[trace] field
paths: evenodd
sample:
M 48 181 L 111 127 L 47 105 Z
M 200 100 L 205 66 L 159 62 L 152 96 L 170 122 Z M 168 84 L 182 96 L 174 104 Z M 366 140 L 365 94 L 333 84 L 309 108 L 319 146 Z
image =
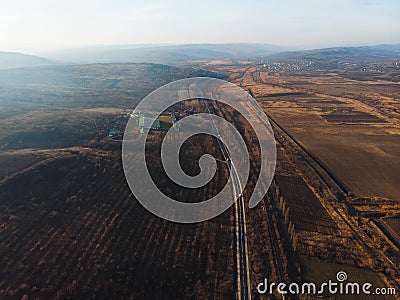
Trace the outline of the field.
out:
M 244 139 L 250 155 L 250 175 L 243 193 L 246 219 L 246 238 L 250 295 L 255 299 L 262 298 L 256 291 L 257 284 L 265 278 L 275 282 L 299 282 L 310 280 L 334 279 L 338 270 L 346 270 L 351 280 L 370 280 L 374 285 L 400 288 L 399 275 L 400 257 L 396 243 L 399 228 L 400 136 L 398 102 L 400 95 L 398 82 L 377 74 L 369 77 L 351 70 L 321 71 L 314 70 L 300 71 L 277 70 L 250 60 L 190 61 L 190 68 L 150 64 L 104 64 L 7 70 L 0 72 L 0 298 L 76 298 L 191 299 L 235 299 L 240 293 L 238 278 L 238 231 L 237 206 L 232 207 L 216 218 L 196 224 L 178 224 L 156 217 L 139 204 L 127 185 L 121 162 L 121 139 L 128 117 L 137 103 L 152 90 L 175 79 L 196 76 L 225 78 L 249 91 L 268 115 L 274 132 L 277 151 L 276 173 L 268 192 L 256 208 L 249 209 L 247 204 L 260 174 L 260 149 L 252 125 L 231 107 L 211 101 L 206 101 L 210 111 L 234 124 Z M 199 189 L 182 189 L 167 177 L 160 160 L 160 146 L 166 132 L 152 130 L 146 142 L 146 159 L 152 178 L 164 193 L 183 202 L 203 201 L 218 193 L 224 185 L 230 172 L 216 139 L 205 135 L 194 136 L 184 143 L 180 156 L 182 169 L 189 175 L 196 175 L 200 171 L 198 160 L 205 152 L 216 156 L 217 171 L 211 182 Z M 192 113 L 207 112 L 203 100 L 191 99 L 172 109 L 178 119 Z
M 0 174 L 0 180 L 2 180 L 6 177 L 19 172 L 45 159 L 46 155 L 43 153 L 35 151 L 21 151 L 17 153 L 11 152 L 12 153 L 2 152 L 0 155 L 0 163 L 3 167 Z
M 347 276 L 347 282 L 356 282 L 361 284 L 367 282 L 371 283 L 373 287 L 385 287 L 384 283 L 375 273 L 368 270 L 359 269 L 343 265 L 327 263 L 318 262 L 310 260 L 306 258 L 302 258 L 301 263 L 304 273 L 304 282 L 313 282 L 319 284 L 326 282 L 330 280 L 335 280 L 337 272 L 346 272 Z M 372 295 L 341 295 L 339 299 L 370 299 Z M 374 299 L 396 299 L 391 296 L 383 296 L 373 295 Z M 302 299 L 320 299 L 316 296 L 313 298 L 312 296 L 309 297 L 304 295 L 299 298 Z
M 158 86 L 171 80 L 194 74 L 194 70 L 184 71 L 166 66 L 137 64 L 139 65 L 104 65 L 58 69 L 30 70 L 20 73 L 12 71 L 3 76 L 1 106 L 1 171 L 0 210 L 1 214 L 0 237 L 0 296 L 8 298 L 21 298 L 25 295 L 42 298 L 89 298 L 97 294 L 104 297 L 181 298 L 185 295 L 194 298 L 231 298 L 235 296 L 234 250 L 233 209 L 218 218 L 194 225 L 181 225 L 165 221 L 152 215 L 134 199 L 126 183 L 121 164 L 121 145 L 107 137 L 110 128 L 117 125 L 123 128 L 126 113 L 131 111 L 141 97 Z M 12 72 L 16 77 L 24 75 L 22 81 L 10 82 Z M 28 88 L 24 80 L 31 83 Z
M 400 247 L 400 220 L 397 216 L 395 217 L 389 217 L 381 219 L 375 220 L 374 220 L 377 225 L 387 236 L 394 245 L 398 250 Z
M 389 224 L 390 227 L 398 234 L 400 234 L 400 222 L 399 218 L 389 218 L 384 221 L 388 224 Z
M 350 191 L 362 196 L 374 196 L 392 198 L 400 198 L 400 191 L 396 183 L 400 181 L 400 167 L 397 146 L 400 142 L 399 130 L 397 126 L 390 124 L 374 115 L 358 110 L 352 106 L 334 99 L 325 97 L 301 97 L 281 97 L 261 98 L 262 104 L 268 112 L 273 117 L 288 130 L 312 153 L 319 157 L 338 177 L 342 179 Z M 364 176 L 358 176 L 361 172 Z
M 3 296 L 19 298 L 26 294 L 41 298 L 88 297 L 94 294 L 106 295 L 110 297 L 127 297 L 133 293 L 143 298 L 178 297 L 189 295 L 200 298 L 214 296 L 222 298 L 232 298 L 232 255 L 232 210 L 213 221 L 184 226 L 164 221 L 148 212 L 133 198 L 122 173 L 118 158 L 106 153 L 101 156 L 91 150 L 80 150 L 75 153 L 67 153 L 62 157 L 36 168 L 2 184 L 1 203 L 2 218 L 1 235 L 1 255 L 2 259 L 0 292 Z M 42 186 L 44 181 L 48 184 L 45 193 Z
M 254 65 L 244 62 L 241 70 L 229 65 L 212 66 L 208 69 L 228 74 L 233 82 L 248 90 L 259 102 L 273 123 L 276 138 L 279 143 L 277 169 L 275 179 L 284 204 L 287 209 L 289 219 L 295 233 L 292 243 L 298 254 L 323 262 L 338 263 L 352 266 L 372 269 L 383 278 L 396 285 L 399 281 L 393 276 L 400 258 L 395 246 L 384 232 L 371 223 L 369 217 L 388 218 L 398 216 L 399 210 L 400 154 L 397 150 L 400 140 L 400 130 L 397 111 L 400 90 L 397 82 L 372 76 L 369 81 L 356 77 L 356 73 L 329 66 L 334 70 L 310 71 L 299 71 L 303 66 L 297 67 L 295 61 L 291 68 L 290 63 Z
M 324 233 L 330 233 L 335 232 L 336 226 L 319 202 L 313 193 L 299 176 L 287 176 L 277 175 L 276 178 L 277 184 L 282 192 L 283 198 L 290 208 L 289 215 L 292 220 L 294 225 L 297 230 L 314 231 Z

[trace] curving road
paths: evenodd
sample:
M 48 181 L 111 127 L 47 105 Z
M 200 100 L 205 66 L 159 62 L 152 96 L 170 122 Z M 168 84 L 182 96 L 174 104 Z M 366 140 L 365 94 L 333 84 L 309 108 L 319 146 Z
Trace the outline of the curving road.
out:
M 241 300 L 251 299 L 250 281 L 249 274 L 248 251 L 247 246 L 246 223 L 244 204 L 241 187 L 235 166 L 231 160 L 229 152 L 224 143 L 223 143 L 218 138 L 218 143 L 225 160 L 229 165 L 233 184 L 234 198 L 238 200 L 235 203 L 236 229 L 237 247 L 237 260 L 238 282 L 238 299 Z M 215 124 L 212 114 L 206 100 L 205 99 L 201 99 L 210 117 L 210 120 L 218 136 L 220 136 L 218 129 Z

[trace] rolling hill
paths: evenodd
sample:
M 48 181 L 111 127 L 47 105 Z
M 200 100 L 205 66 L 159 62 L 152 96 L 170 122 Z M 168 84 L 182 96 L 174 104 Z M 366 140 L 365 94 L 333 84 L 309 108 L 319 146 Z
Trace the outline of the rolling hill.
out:
M 0 69 L 18 68 L 23 67 L 33 67 L 50 65 L 54 64 L 54 62 L 45 58 L 40 57 L 16 52 L 8 52 L 0 51 Z
M 138 45 L 116 46 L 103 46 L 72 49 L 49 53 L 49 57 L 59 60 L 77 63 L 93 63 L 104 62 L 108 63 L 129 62 L 139 63 L 143 62 L 169 64 L 179 64 L 193 61 L 237 58 L 235 59 L 254 57 L 278 52 L 286 49 L 276 46 L 265 44 L 255 44 L 238 43 L 234 44 L 196 44 L 174 45 Z
M 314 61 L 324 61 L 326 62 L 334 60 L 345 61 L 352 61 L 361 59 L 365 61 L 379 61 L 393 58 L 400 59 L 400 44 L 396 44 L 392 45 L 380 45 L 372 46 L 350 47 L 338 47 L 319 49 L 296 51 L 286 51 L 266 56 L 270 60 L 283 60 L 298 59 Z

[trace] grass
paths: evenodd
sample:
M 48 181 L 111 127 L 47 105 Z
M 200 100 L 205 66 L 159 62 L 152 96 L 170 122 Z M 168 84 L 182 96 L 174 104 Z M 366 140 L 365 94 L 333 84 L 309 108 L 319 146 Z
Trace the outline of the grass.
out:
M 303 282 L 312 282 L 318 285 L 324 282 L 328 282 L 330 280 L 337 283 L 336 277 L 337 273 L 341 271 L 346 272 L 348 278 L 346 282 L 357 283 L 361 284 L 368 282 L 372 284 L 371 291 L 376 287 L 387 287 L 375 272 L 350 266 L 316 261 L 310 259 L 305 257 L 301 257 L 300 262 L 302 268 Z M 334 299 L 371 299 L 372 296 L 375 299 L 395 299 L 388 296 L 382 296 L 378 297 L 377 295 L 335 295 Z M 302 299 L 311 299 L 313 298 L 302 297 Z

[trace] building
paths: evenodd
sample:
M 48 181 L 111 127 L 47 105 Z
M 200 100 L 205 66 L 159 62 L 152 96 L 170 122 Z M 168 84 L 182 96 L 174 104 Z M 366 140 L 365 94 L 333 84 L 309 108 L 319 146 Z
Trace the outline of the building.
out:
M 141 129 L 141 133 L 145 129 L 157 130 L 168 131 L 173 125 L 176 121 L 176 120 L 173 114 L 164 114 L 166 115 L 161 115 L 156 118 L 155 120 L 152 118 L 144 115 L 140 115 L 139 118 L 139 126 Z
M 158 118 L 160 125 L 160 130 L 164 130 L 167 131 L 172 127 L 176 120 L 172 114 L 168 115 L 162 115 L 158 117 Z

